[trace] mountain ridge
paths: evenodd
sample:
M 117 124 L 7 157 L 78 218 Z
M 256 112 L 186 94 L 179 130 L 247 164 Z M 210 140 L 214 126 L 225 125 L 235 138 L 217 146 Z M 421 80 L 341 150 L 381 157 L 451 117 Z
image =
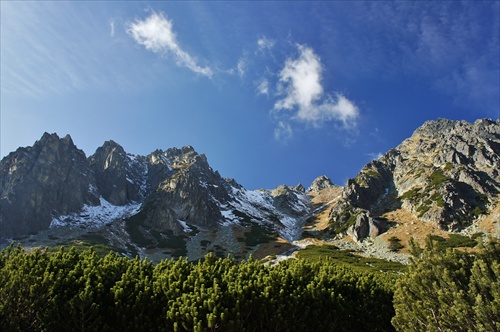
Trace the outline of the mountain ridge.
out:
M 147 243 L 151 246 L 164 243 L 166 239 L 180 237 L 184 239 L 196 232 L 219 230 L 227 226 L 244 224 L 258 232 L 272 233 L 291 242 L 300 236 L 302 225 L 311 213 L 309 201 L 304 186 L 290 187 L 283 185 L 271 190 L 249 191 L 232 179 L 226 179 L 211 168 L 205 155 L 197 153 L 192 146 L 162 150 L 158 149 L 145 156 L 128 154 L 119 144 L 111 140 L 107 141 L 88 157 L 76 147 L 68 134 L 62 139 L 56 134 L 45 133 L 32 147 L 20 148 L 6 156 L 0 163 L 1 185 L 1 202 L 0 237 L 4 239 L 47 230 L 54 227 L 85 228 L 91 230 L 110 224 L 124 222 L 117 231 L 128 234 L 132 242 Z M 54 193 L 64 193 L 75 189 L 78 195 L 66 195 L 53 198 Z M 322 179 L 321 186 L 328 182 Z M 144 250 L 136 245 L 138 251 Z
M 108 140 L 88 157 L 74 143 L 71 137 L 45 133 L 30 147 L 20 148 L 3 158 L 0 164 L 0 238 L 7 239 L 41 232 L 47 236 L 57 238 L 60 232 L 74 238 L 93 237 L 130 256 L 164 255 L 172 256 L 187 255 L 194 260 L 210 250 L 222 255 L 246 256 L 268 247 L 274 254 L 293 249 L 297 240 L 312 235 L 319 239 L 351 239 L 362 242 L 364 238 L 383 239 L 407 222 L 392 216 L 404 216 L 446 232 L 456 232 L 470 229 L 481 230 L 478 224 L 487 219 L 489 233 L 500 234 L 497 215 L 500 187 L 500 120 L 481 119 L 473 122 L 439 119 L 426 122 L 399 145 L 366 165 L 342 187 L 334 185 L 328 177 L 319 175 L 307 189 L 300 184 L 293 186 L 281 185 L 273 189 L 247 190 L 234 179 L 225 178 L 211 168 L 205 155 L 197 153 L 192 146 L 156 150 L 145 156 L 128 154 L 116 141 Z
M 418 218 L 448 231 L 459 231 L 471 225 L 499 202 L 497 196 L 500 191 L 500 120 L 480 119 L 473 123 L 443 119 L 433 121 L 427 121 L 397 147 L 390 150 L 380 158 L 369 163 L 363 167 L 356 177 L 349 179 L 342 193 L 342 199 L 330 212 L 331 227 L 338 232 L 346 231 L 356 239 L 378 235 L 384 228 L 377 219 L 387 212 L 402 208 Z

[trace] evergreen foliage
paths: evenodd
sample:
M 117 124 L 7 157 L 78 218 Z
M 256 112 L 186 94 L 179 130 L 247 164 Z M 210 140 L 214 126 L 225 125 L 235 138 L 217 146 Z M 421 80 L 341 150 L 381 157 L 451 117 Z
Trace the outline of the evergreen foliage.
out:
M 397 331 L 500 331 L 500 245 L 491 240 L 484 246 L 480 245 L 480 251 L 474 254 L 443 247 L 439 242 L 435 242 L 432 237 L 427 237 L 425 249 L 418 248 L 413 241 L 412 252 L 417 255 L 415 262 L 410 266 L 407 275 L 399 280 L 394 297 L 394 306 L 396 314 L 392 321 Z
M 391 273 L 368 273 L 340 263 L 333 258 L 288 260 L 272 267 L 252 258 L 239 263 L 230 257 L 220 258 L 211 253 L 195 263 L 186 259 L 164 260 L 156 265 L 145 259 L 130 259 L 111 253 L 103 257 L 96 254 L 93 248 L 83 251 L 61 249 L 55 252 L 37 250 L 31 253 L 12 245 L 0 252 L 0 331 L 7 331 L 391 331 L 395 328 L 399 331 L 500 331 L 500 245 L 492 241 L 485 245 L 479 244 L 479 252 L 468 253 L 441 246 L 433 237 L 428 237 L 425 249 L 420 248 L 415 241 L 410 241 L 410 250 L 416 257 L 402 279 Z M 343 252 L 330 249 L 327 256 Z
M 271 267 L 253 259 L 238 263 L 230 257 L 218 258 L 212 254 L 197 262 L 190 262 L 185 259 L 165 260 L 156 265 L 146 260 L 130 259 L 112 253 L 100 258 L 92 248 L 82 252 L 61 248 L 56 254 L 38 250 L 28 254 L 20 247 L 10 247 L 0 252 L 0 330 L 5 331 L 86 331 L 388 331 L 393 330 L 390 322 L 394 312 L 392 304 L 392 282 L 385 279 L 383 275 L 355 272 L 349 268 L 331 263 L 290 260 Z M 479 283 L 476 287 L 487 287 Z
M 401 239 L 398 238 L 394 236 L 388 239 L 389 243 L 388 249 L 392 251 L 395 252 L 396 252 L 405 247 L 401 244 Z

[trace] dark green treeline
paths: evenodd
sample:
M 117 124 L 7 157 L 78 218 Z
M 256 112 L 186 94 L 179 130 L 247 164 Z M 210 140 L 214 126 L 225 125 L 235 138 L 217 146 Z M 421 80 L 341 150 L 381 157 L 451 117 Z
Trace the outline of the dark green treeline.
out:
M 184 259 L 163 261 L 156 265 L 146 260 L 129 259 L 112 253 L 100 258 L 92 249 L 79 253 L 73 249 L 50 254 L 38 250 L 29 254 L 19 247 L 9 247 L 0 253 L 0 330 L 5 331 L 392 331 L 391 319 L 394 315 L 392 278 L 354 271 L 325 261 L 316 263 L 297 260 L 290 260 L 271 267 L 252 259 L 241 262 L 228 258 L 220 259 L 210 254 L 195 264 Z
M 397 278 L 392 274 L 358 272 L 329 260 L 313 262 L 301 260 L 289 260 L 272 267 L 252 259 L 241 262 L 228 258 L 218 258 L 210 254 L 195 264 L 184 259 L 162 261 L 156 265 L 147 260 L 129 259 L 112 253 L 100 258 L 92 249 L 78 253 L 74 248 L 51 253 L 39 251 L 27 253 L 20 247 L 10 247 L 0 252 L 0 331 L 395 331 L 495 331 L 500 331 L 500 245 L 493 240 L 471 252 L 442 248 L 429 237 L 423 250 L 414 245 L 413 253 L 416 257 L 405 274 Z

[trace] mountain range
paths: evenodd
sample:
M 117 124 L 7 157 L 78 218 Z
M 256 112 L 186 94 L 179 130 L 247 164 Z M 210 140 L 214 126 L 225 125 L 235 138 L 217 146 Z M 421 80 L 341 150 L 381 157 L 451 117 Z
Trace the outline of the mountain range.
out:
M 499 220 L 500 166 L 500 120 L 481 119 L 473 122 L 440 119 L 426 122 L 398 146 L 368 164 L 342 187 L 334 185 L 328 177 L 320 176 L 306 189 L 300 184 L 293 186 L 282 185 L 274 189 L 250 191 L 233 179 L 224 178 L 210 167 L 206 156 L 198 153 L 190 146 L 155 151 L 145 156 L 128 154 L 115 141 L 107 141 L 89 157 L 75 145 L 69 135 L 62 138 L 55 134 L 46 133 L 30 147 L 20 148 L 3 158 L 0 164 L 0 238 L 6 243 L 15 238 L 31 245 L 69 245 L 88 241 L 101 244 L 129 256 L 139 255 L 159 259 L 163 257 L 186 256 L 195 260 L 211 250 L 221 255 L 232 254 L 237 257 L 287 252 L 295 241 L 307 237 L 361 241 L 365 238 L 382 239 L 399 234 L 416 235 L 420 226 L 428 232 L 482 232 L 498 236 L 500 232 Z

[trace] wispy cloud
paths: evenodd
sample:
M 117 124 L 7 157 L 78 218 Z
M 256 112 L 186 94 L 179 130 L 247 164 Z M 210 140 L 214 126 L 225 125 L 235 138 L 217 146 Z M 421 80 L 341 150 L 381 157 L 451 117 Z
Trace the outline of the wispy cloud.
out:
M 271 39 L 264 36 L 262 36 L 257 40 L 258 50 L 258 51 L 263 53 L 263 52 L 271 50 L 275 44 L 275 41 Z
M 178 65 L 186 67 L 195 73 L 210 77 L 213 75 L 213 70 L 207 66 L 200 66 L 192 56 L 181 48 L 177 41 L 176 35 L 173 29 L 173 25 L 172 21 L 167 19 L 163 13 L 153 11 L 150 16 L 143 20 L 138 19 L 134 22 L 127 25 L 127 33 L 140 45 L 144 46 L 146 49 L 155 53 L 168 53 L 173 55 Z
M 239 59 L 237 66 L 237 72 L 240 77 L 243 77 L 245 74 L 247 67 L 247 62 L 242 58 Z
M 337 92 L 325 96 L 323 86 L 321 81 L 323 68 L 321 64 L 320 59 L 314 52 L 312 48 L 302 45 L 298 45 L 299 55 L 297 58 L 288 58 L 285 63 L 279 75 L 278 92 L 282 98 L 276 101 L 274 105 L 274 111 L 277 112 L 284 110 L 292 112 L 292 119 L 298 121 L 312 124 L 315 126 L 319 126 L 328 121 L 340 121 L 346 129 L 355 126 L 359 115 L 359 110 L 357 106 L 343 95 Z
M 371 158 L 369 159 L 376 160 L 377 160 L 381 158 L 384 154 L 380 152 L 376 153 L 370 153 L 366 154 Z
M 2 62 L 1 89 L 2 93 L 39 98 L 49 94 L 59 95 L 73 91 L 80 91 L 90 89 L 115 89 L 120 83 L 113 66 L 109 66 L 103 59 L 115 56 L 113 46 L 109 42 L 109 29 L 114 25 L 107 18 L 94 14 L 90 8 L 85 6 L 76 8 L 69 3 L 37 2 L 30 3 L 16 2 L 2 2 Z M 115 66 L 123 63 L 118 59 Z
M 115 33 L 115 22 L 112 18 L 109 23 L 110 27 L 110 36 L 113 37 L 114 37 Z
M 269 95 L 269 80 L 265 78 L 264 78 L 258 83 L 257 90 L 258 94 L 267 95 Z
M 286 142 L 293 136 L 293 132 L 292 128 L 289 123 L 283 121 L 279 121 L 276 128 L 275 127 L 274 133 L 275 139 L 278 141 Z
M 336 57 L 343 60 L 342 64 L 354 78 L 363 75 L 396 78 L 403 77 L 425 79 L 432 88 L 455 101 L 456 105 L 466 109 L 473 108 L 482 112 L 498 112 L 499 103 L 498 92 L 500 84 L 500 64 L 498 60 L 500 56 L 499 33 L 500 18 L 498 14 L 500 5 L 498 1 L 473 2 L 468 1 L 382 2 L 366 2 L 354 2 L 344 6 L 339 5 L 335 14 L 352 18 L 346 24 L 336 26 L 337 39 L 330 36 L 325 42 L 331 51 L 330 59 Z M 349 36 L 359 36 L 359 38 L 345 38 Z

